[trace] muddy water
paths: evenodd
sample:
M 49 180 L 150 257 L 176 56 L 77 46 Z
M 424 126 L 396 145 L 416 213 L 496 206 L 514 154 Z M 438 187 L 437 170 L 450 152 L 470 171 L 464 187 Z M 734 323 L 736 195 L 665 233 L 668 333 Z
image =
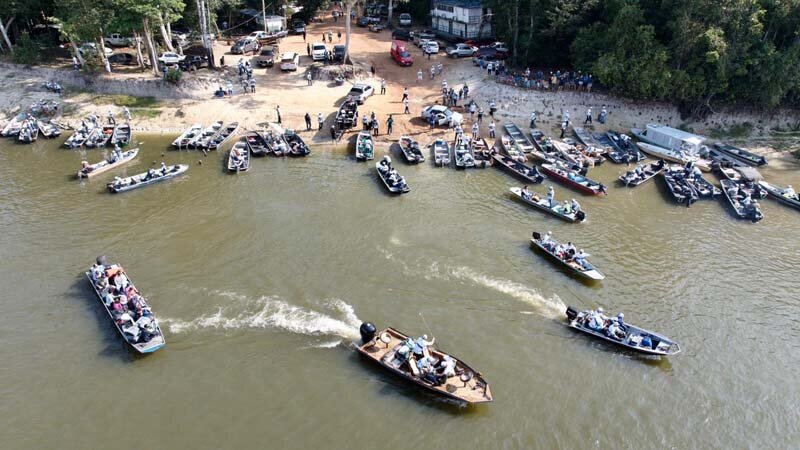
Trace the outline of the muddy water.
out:
M 309 159 L 254 159 L 250 172 L 236 176 L 222 171 L 224 151 L 203 156 L 165 150 L 170 138 L 146 137 L 139 158 L 119 173 L 139 173 L 159 161 L 190 163 L 186 177 L 117 196 L 103 191 L 112 174 L 85 183 L 70 178 L 82 158 L 99 160 L 101 151 L 74 152 L 56 147 L 62 140 L 26 146 L 0 141 L 0 286 L 0 430 L 0 448 L 330 448 L 334 449 L 417 448 L 792 448 L 800 441 L 798 286 L 800 243 L 794 238 L 800 213 L 765 199 L 765 220 L 755 225 L 734 219 L 721 201 L 700 202 L 688 209 L 669 202 L 660 179 L 634 190 L 612 187 L 608 198 L 586 198 L 556 185 L 557 198 L 577 197 L 590 217 L 584 225 L 560 223 L 510 199 L 504 192 L 518 182 L 495 168 L 465 172 L 397 163 L 413 191 L 397 199 L 384 193 L 370 164 L 357 163 L 347 153 L 317 149 Z M 359 359 L 349 347 L 363 319 L 416 334 L 434 333 L 437 344 L 481 370 L 491 383 L 496 402 L 476 408 L 461 408 L 421 393 Z M 135 357 L 121 342 L 81 274 L 99 253 L 124 264 L 163 322 L 167 348 L 147 357 Z M 682 343 L 683 353 L 667 361 L 650 361 L 574 334 L 562 324 L 566 304 L 625 312 L 627 320 L 667 334 Z M 528 239 L 534 229 L 576 242 L 608 279 L 589 286 L 573 279 L 529 248 Z M 609 185 L 622 168 L 608 163 L 590 173 Z M 766 172 L 770 181 L 800 184 L 794 172 Z

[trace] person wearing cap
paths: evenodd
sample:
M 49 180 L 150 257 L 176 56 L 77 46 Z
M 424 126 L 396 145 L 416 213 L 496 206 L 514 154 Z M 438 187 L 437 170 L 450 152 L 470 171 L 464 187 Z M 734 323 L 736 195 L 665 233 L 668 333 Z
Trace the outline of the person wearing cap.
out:
M 602 307 L 600 307 L 596 310 L 589 313 L 590 317 L 589 327 L 593 329 L 598 331 L 603 330 L 606 318 L 603 314 L 604 311 Z
M 571 202 L 571 206 L 573 213 L 576 213 L 580 211 L 581 209 L 580 204 L 573 198 Z
M 551 184 L 548 188 L 547 198 L 550 209 L 551 208 L 555 207 L 554 190 L 553 186 Z
M 607 330 L 607 335 L 613 339 L 622 339 L 625 337 L 625 333 L 623 332 L 615 321 L 611 321 Z
M 616 323 L 620 330 L 621 330 L 626 333 L 626 328 L 627 328 L 624 321 L 624 313 L 621 312 L 617 315 L 616 319 Z
M 427 348 L 433 345 L 435 341 L 435 337 L 428 342 L 428 335 L 424 334 L 416 340 L 415 343 L 414 353 L 429 356 Z

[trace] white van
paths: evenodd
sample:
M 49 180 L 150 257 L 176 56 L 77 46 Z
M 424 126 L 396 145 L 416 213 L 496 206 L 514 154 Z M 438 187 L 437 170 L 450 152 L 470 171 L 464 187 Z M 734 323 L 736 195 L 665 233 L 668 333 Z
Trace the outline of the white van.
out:
M 325 59 L 327 51 L 325 44 L 317 42 L 311 44 L 311 55 L 313 61 L 320 61 Z

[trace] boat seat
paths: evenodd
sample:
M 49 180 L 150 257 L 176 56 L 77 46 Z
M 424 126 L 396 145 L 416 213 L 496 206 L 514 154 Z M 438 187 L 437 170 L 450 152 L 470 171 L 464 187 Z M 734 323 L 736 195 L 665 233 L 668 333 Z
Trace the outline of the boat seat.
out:
M 381 342 L 385 344 L 385 348 L 388 348 L 389 343 L 391 343 L 392 339 L 389 333 L 384 332 L 380 335 L 379 339 Z
M 472 380 L 474 374 L 470 371 L 466 371 L 460 375 L 459 379 L 464 383 L 462 387 L 466 387 L 468 382 Z

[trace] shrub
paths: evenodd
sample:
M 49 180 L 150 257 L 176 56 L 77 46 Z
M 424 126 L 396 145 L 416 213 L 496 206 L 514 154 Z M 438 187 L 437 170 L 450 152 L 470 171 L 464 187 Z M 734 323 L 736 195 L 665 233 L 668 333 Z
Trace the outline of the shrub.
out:
M 12 61 L 19 64 L 30 65 L 35 64 L 39 59 L 41 49 L 40 44 L 37 40 L 32 39 L 27 33 L 23 33 L 13 50 L 12 57 Z
M 182 77 L 182 71 L 178 69 L 172 68 L 168 70 L 168 71 L 165 78 L 166 81 L 176 85 L 179 84 L 180 81 Z

